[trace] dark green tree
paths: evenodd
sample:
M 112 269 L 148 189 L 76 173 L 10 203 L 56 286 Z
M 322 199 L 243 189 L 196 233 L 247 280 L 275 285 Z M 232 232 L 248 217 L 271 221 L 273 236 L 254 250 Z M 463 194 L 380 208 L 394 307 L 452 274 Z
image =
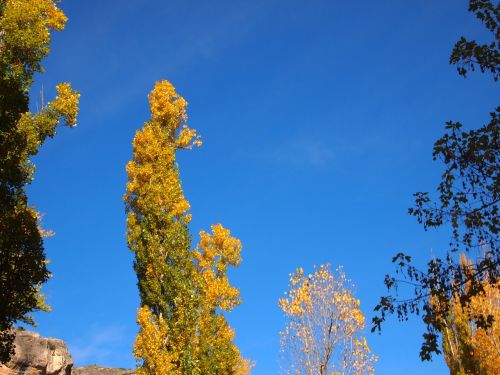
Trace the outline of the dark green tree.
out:
M 438 194 L 436 199 L 426 192 L 415 193 L 415 206 L 409 209 L 410 215 L 415 216 L 425 229 L 442 227 L 451 229 L 451 239 L 446 257 L 433 259 L 427 263 L 427 269 L 421 270 L 413 265 L 411 256 L 399 252 L 391 261 L 397 266 L 396 275 L 386 275 L 385 282 L 389 294 L 382 297 L 375 309 L 377 314 L 373 319 L 372 331 L 381 330 L 381 325 L 389 315 L 396 314 L 400 320 L 407 320 L 410 314 L 421 315 L 427 329 L 420 353 L 421 360 L 430 360 L 433 353 L 440 354 L 438 339 L 444 328 L 443 323 L 449 314 L 452 301 L 459 300 L 463 307 L 467 306 L 474 296 L 484 293 L 483 281 L 487 279 L 493 286 L 499 279 L 499 268 L 500 260 L 498 248 L 500 184 L 499 167 L 500 152 L 499 129 L 500 106 L 490 114 L 490 121 L 477 129 L 464 130 L 461 123 L 450 121 L 445 124 L 446 133 L 434 143 L 433 157 L 444 162 L 445 169 L 437 189 Z M 492 73 L 494 81 L 498 80 L 500 68 L 500 5 L 488 0 L 470 0 L 469 9 L 486 27 L 492 33 L 493 41 L 487 44 L 480 44 L 462 37 L 454 46 L 449 62 L 456 65 L 460 75 L 466 77 L 469 72 L 477 70 Z M 465 270 L 460 264 L 458 257 L 459 252 L 468 253 L 477 249 L 482 255 Z M 491 326 L 493 315 L 477 317 L 474 323 L 478 327 Z M 411 294 L 404 300 L 397 294 L 409 285 Z
M 29 313 L 45 308 L 40 290 L 42 285 L 50 276 L 47 265 L 43 244 L 44 231 L 39 227 L 39 214 L 28 202 L 25 186 L 31 182 L 35 168 L 29 158 L 36 154 L 47 137 L 54 137 L 56 126 L 63 120 L 68 126 L 76 126 L 79 94 L 71 89 L 69 83 L 62 83 L 57 86 L 58 95 L 55 100 L 43 106 L 41 110 L 34 114 L 29 111 L 29 92 L 35 72 L 43 72 L 41 61 L 49 52 L 50 30 L 63 30 L 67 18 L 52 0 L 0 0 L 0 7 L 0 362 L 8 361 L 13 352 L 14 331 L 13 327 L 16 322 L 35 324 Z

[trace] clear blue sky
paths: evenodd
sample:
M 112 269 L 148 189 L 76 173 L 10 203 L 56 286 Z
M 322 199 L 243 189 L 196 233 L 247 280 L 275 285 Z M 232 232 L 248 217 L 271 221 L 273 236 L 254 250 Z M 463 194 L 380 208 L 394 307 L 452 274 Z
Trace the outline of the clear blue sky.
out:
M 183 187 L 192 207 L 194 234 L 213 223 L 223 222 L 244 244 L 242 265 L 230 275 L 241 291 L 243 303 L 228 316 L 244 356 L 256 361 L 255 374 L 278 374 L 278 332 L 285 323 L 276 302 L 287 288 L 288 274 L 299 266 L 309 269 L 315 264 L 343 265 L 348 276 L 354 281 L 367 321 L 371 320 L 373 308 L 384 291 L 383 276 L 392 269 L 390 257 L 402 250 L 414 255 L 419 263 L 443 252 L 449 235 L 445 232 L 426 232 L 406 213 L 415 191 L 436 189 L 442 165 L 432 161 L 432 144 L 442 133 L 445 120 L 461 120 L 468 128 L 483 125 L 499 96 L 490 77 L 476 74 L 464 81 L 447 62 L 452 46 L 460 36 L 485 37 L 480 24 L 468 13 L 466 0 L 371 1 L 267 0 L 239 1 L 65 0 L 61 5 L 69 18 L 66 30 L 54 35 L 51 54 L 45 61 L 46 74 L 37 76 L 32 95 L 33 109 L 43 84 L 46 99 L 52 98 L 57 81 L 70 81 L 81 93 L 81 108 L 77 129 L 61 128 L 56 138 L 47 142 L 36 159 L 37 175 L 29 190 L 31 202 L 45 214 L 44 225 L 57 233 L 45 243 L 54 276 L 44 289 L 54 312 L 36 315 L 41 334 L 66 340 L 78 365 L 96 363 L 109 366 L 134 367 L 131 348 L 137 328 L 135 321 L 138 297 L 131 253 L 126 246 L 123 196 L 126 180 L 125 165 L 131 156 L 133 134 L 149 117 L 147 95 L 156 80 L 169 79 L 189 102 L 189 124 L 203 135 L 203 148 L 179 155 Z M 402 324 L 394 319 L 384 326 L 382 335 L 367 333 L 369 344 L 380 359 L 376 368 L 379 374 L 441 374 L 447 371 L 441 356 L 431 363 L 421 363 L 418 356 L 423 328 L 418 318 Z

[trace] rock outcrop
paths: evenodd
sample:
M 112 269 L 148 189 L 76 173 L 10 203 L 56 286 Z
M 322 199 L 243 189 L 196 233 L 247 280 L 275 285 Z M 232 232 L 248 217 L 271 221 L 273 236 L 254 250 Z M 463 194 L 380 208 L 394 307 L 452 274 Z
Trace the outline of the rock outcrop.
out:
M 39 334 L 33 332 L 23 331 L 16 332 L 15 347 L 15 354 L 8 364 L 0 366 L 0 375 L 71 375 L 73 364 L 72 358 L 63 340 L 48 338 L 41 338 Z
M 26 331 L 16 331 L 15 348 L 15 354 L 7 365 L 0 365 L 0 375 L 136 375 L 133 371 L 129 370 L 96 366 L 73 367 L 73 360 L 64 341 L 59 339 L 49 338 L 42 338 L 38 333 Z

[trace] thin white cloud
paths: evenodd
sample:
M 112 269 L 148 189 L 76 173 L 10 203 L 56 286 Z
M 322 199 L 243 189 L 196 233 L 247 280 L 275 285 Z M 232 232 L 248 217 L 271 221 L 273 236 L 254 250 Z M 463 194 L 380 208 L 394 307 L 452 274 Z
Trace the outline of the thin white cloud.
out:
M 299 167 L 309 167 L 322 168 L 327 166 L 333 162 L 334 154 L 332 148 L 323 140 L 311 138 L 299 138 L 284 143 L 271 154 L 272 158 L 277 161 Z
M 119 326 L 108 326 L 93 329 L 90 333 L 73 342 L 67 343 L 76 366 L 91 364 L 101 364 L 106 363 L 113 354 L 121 345 L 125 337 L 124 328 Z
M 400 154 L 406 150 L 408 152 L 415 148 L 415 143 L 399 142 L 392 136 L 379 134 L 372 132 L 366 132 L 355 136 L 353 135 L 349 137 L 343 136 L 333 140 L 326 136 L 322 138 L 311 136 L 305 136 L 292 138 L 280 142 L 274 150 L 265 153 L 266 159 L 271 160 L 276 163 L 285 164 L 295 167 L 306 167 L 319 169 L 332 168 L 337 168 L 348 165 L 361 158 L 366 158 L 370 156 L 373 160 L 379 160 L 384 161 L 393 154 Z
M 87 91 L 99 92 L 99 100 L 88 107 L 94 115 L 104 116 L 114 114 L 134 100 L 146 100 L 144 94 L 144 82 L 147 82 L 146 87 L 147 92 L 151 89 L 155 80 L 163 79 L 174 76 L 176 72 L 183 70 L 201 61 L 212 61 L 217 59 L 224 49 L 237 45 L 239 41 L 259 26 L 268 15 L 267 9 L 271 8 L 271 1 L 263 1 L 243 3 L 232 7 L 226 16 L 218 18 L 216 22 L 207 21 L 199 26 L 196 21 L 196 17 L 190 18 L 179 34 L 179 39 L 172 43 L 165 43 L 146 53 L 139 54 L 131 52 L 128 44 L 115 45 L 116 53 L 108 53 L 106 60 L 107 73 L 114 79 L 111 86 L 108 79 L 89 82 Z M 116 73 L 123 64 L 123 60 L 132 60 L 137 68 L 133 71 L 129 72 L 126 80 L 116 78 Z M 93 54 L 94 58 L 102 58 L 97 49 L 91 47 L 88 52 Z M 107 48 L 107 44 L 100 47 Z M 102 38 L 98 35 L 93 38 Z M 94 75 L 94 71 L 88 73 Z

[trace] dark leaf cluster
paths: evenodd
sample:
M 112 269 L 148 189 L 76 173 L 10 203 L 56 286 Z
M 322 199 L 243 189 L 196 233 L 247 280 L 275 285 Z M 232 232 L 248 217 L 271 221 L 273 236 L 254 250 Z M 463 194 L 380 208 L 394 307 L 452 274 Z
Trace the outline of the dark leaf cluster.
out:
M 43 71 L 40 62 L 49 52 L 49 39 L 36 27 L 47 17 L 45 13 L 25 12 L 26 7 L 33 7 L 34 3 L 16 2 L 16 7 L 7 18 L 8 1 L 2 0 L 0 4 L 0 363 L 7 362 L 13 353 L 14 327 L 15 322 L 34 323 L 29 313 L 42 309 L 43 305 L 40 295 L 40 287 L 50 276 L 47 265 L 41 232 L 38 225 L 39 215 L 29 203 L 25 188 L 32 180 L 34 166 L 30 161 L 30 157 L 38 152 L 39 148 L 46 138 L 54 136 L 54 128 L 59 116 L 58 112 L 46 107 L 36 116 L 29 115 L 29 98 L 28 93 L 35 73 Z M 20 32 L 14 33 L 6 30 L 14 24 L 19 28 Z M 32 43 L 38 34 L 42 35 L 41 43 Z M 16 17 L 29 20 L 23 22 L 10 22 Z M 26 121 L 21 125 L 23 115 Z M 30 20 L 26 13 L 34 17 Z
M 420 354 L 421 360 L 430 360 L 433 353 L 440 354 L 439 337 L 453 301 L 458 299 L 464 308 L 473 297 L 484 292 L 484 280 L 494 285 L 500 278 L 500 258 L 498 249 L 500 185 L 499 169 L 500 147 L 499 137 L 500 133 L 500 106 L 491 113 L 488 123 L 477 129 L 465 131 L 461 123 L 450 121 L 446 123 L 444 135 L 434 143 L 433 160 L 440 160 L 445 166 L 438 188 L 436 199 L 427 192 L 415 193 L 415 206 L 408 210 L 426 230 L 433 228 L 449 228 L 451 232 L 449 247 L 445 258 L 435 258 L 429 261 L 425 269 L 421 270 L 414 266 L 411 257 L 399 252 L 392 260 L 396 268 L 395 275 L 386 275 L 384 282 L 389 294 L 382 297 L 375 309 L 377 315 L 372 319 L 372 331 L 380 331 L 383 322 L 391 315 L 396 315 L 399 320 L 407 320 L 412 313 L 421 316 L 426 328 Z M 495 81 L 499 78 L 500 44 L 500 4 L 485 0 L 470 0 L 469 8 L 494 36 L 494 42 L 483 46 L 462 37 L 453 49 L 450 62 L 457 65 L 459 74 L 464 76 L 479 67 L 482 72 L 491 72 Z M 458 253 L 469 253 L 473 251 L 480 254 L 472 264 L 464 264 L 458 260 Z M 495 317 L 478 317 L 473 323 L 478 327 L 490 327 Z
M 454 46 L 450 59 L 450 63 L 457 65 L 457 70 L 459 74 L 466 78 L 468 71 L 475 71 L 478 67 L 481 72 L 491 72 L 495 81 L 498 80 L 500 72 L 500 31 L 499 27 L 500 21 L 500 4 L 495 4 L 490 0 L 471 0 L 469 6 L 469 11 L 474 13 L 476 17 L 480 20 L 493 35 L 494 39 L 492 42 L 485 44 L 479 44 L 474 40 L 469 40 L 462 36 L 458 42 Z

